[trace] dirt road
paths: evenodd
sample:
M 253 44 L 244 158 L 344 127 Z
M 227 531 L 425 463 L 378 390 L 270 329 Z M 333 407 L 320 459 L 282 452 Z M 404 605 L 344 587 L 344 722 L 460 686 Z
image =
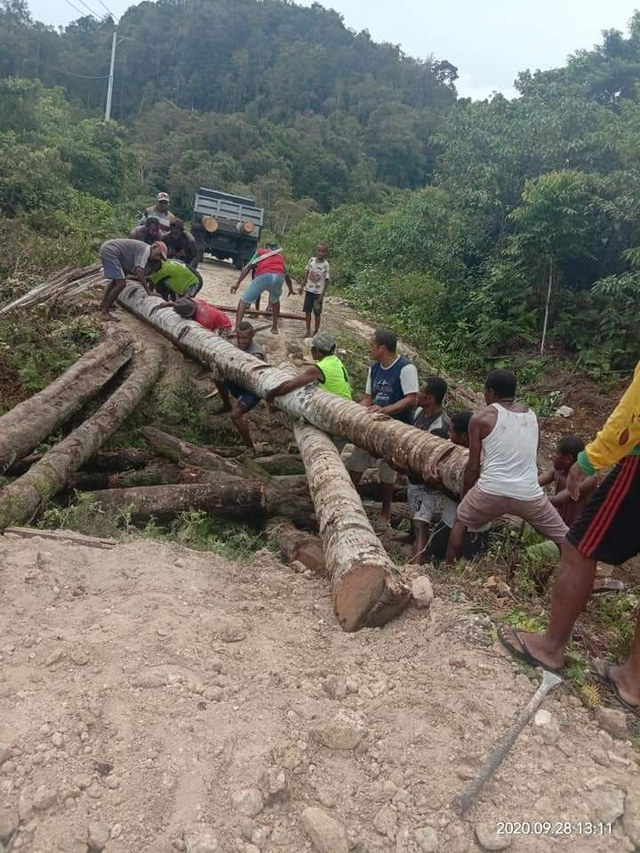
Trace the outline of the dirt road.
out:
M 27 853 L 84 853 L 105 848 L 106 853 L 257 853 L 299 853 L 309 847 L 310 806 L 330 817 L 317 830 L 315 851 L 463 852 L 477 849 L 476 832 L 484 839 L 486 849 L 504 849 L 500 821 L 551 821 L 537 836 L 515 834 L 509 848 L 517 853 L 568 850 L 594 853 L 633 850 L 628 834 L 640 842 L 640 766 L 632 746 L 600 730 L 576 700 L 561 693 L 544 704 L 551 717 L 529 727 L 467 821 L 458 818 L 450 804 L 536 686 L 492 648 L 490 620 L 474 616 L 466 605 L 449 603 L 443 587 L 429 611 L 412 609 L 387 628 L 345 635 L 336 626 L 324 582 L 293 573 L 265 551 L 246 564 L 130 538 L 107 552 L 72 543 L 0 538 L 0 581 L 4 590 L 0 690 L 0 836 L 7 850 Z M 581 821 L 613 821 L 612 831 L 589 839 L 579 835 Z

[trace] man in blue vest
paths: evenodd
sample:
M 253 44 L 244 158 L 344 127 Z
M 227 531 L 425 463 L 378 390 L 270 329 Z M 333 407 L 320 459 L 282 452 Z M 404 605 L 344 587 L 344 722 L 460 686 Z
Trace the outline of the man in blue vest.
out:
M 382 413 L 408 424 L 412 424 L 419 388 L 418 373 L 416 367 L 406 357 L 397 355 L 397 335 L 389 329 L 379 327 L 370 340 L 370 351 L 373 361 L 370 367 L 366 387 L 366 393 L 361 403 L 372 413 Z M 397 474 L 385 460 L 379 460 L 379 474 L 382 487 L 382 505 L 380 519 L 383 526 L 388 525 Z M 365 470 L 374 464 L 371 456 L 366 450 L 356 447 L 347 465 L 353 482 L 357 487 Z

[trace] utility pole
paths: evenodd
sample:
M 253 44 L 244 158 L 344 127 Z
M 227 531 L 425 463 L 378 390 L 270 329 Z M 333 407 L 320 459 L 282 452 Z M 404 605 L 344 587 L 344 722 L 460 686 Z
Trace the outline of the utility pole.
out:
M 110 120 L 111 114 L 114 79 L 114 72 L 115 58 L 117 43 L 117 26 L 114 25 L 114 29 L 112 41 L 110 67 L 105 114 L 105 122 Z

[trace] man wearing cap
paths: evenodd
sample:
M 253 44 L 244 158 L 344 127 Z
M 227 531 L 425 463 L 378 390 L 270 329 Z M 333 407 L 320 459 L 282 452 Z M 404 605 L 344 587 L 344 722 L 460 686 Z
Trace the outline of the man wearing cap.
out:
M 103 267 L 104 278 L 109 280 L 100 307 L 100 312 L 103 319 L 108 320 L 117 319 L 109 312 L 117 298 L 126 285 L 126 278 L 131 275 L 135 276 L 147 292 L 149 288 L 145 273 L 145 267 L 149 262 L 156 263 L 165 258 L 167 253 L 166 246 L 161 242 L 156 242 L 151 246 L 138 240 L 126 239 L 114 239 L 104 242 L 101 246 L 99 252 Z
M 245 311 L 251 303 L 259 301 L 261 294 L 266 290 L 269 294 L 272 313 L 272 334 L 278 334 L 278 320 L 280 312 L 280 300 L 284 283 L 287 283 L 289 295 L 293 295 L 293 288 L 291 279 L 286 270 L 285 261 L 282 249 L 275 243 L 270 243 L 264 248 L 259 248 L 252 258 L 243 269 L 235 285 L 231 287 L 231 293 L 235 294 L 242 282 L 255 267 L 255 277 L 249 286 L 244 291 L 238 304 L 236 326 L 242 324 Z
M 193 320 L 205 328 L 219 335 L 230 333 L 232 326 L 231 321 L 223 311 L 202 299 L 180 298 L 174 303 L 168 303 L 153 309 L 152 314 L 156 311 L 171 308 L 181 317 Z
M 144 225 L 148 217 L 154 217 L 158 219 L 160 227 L 161 234 L 168 232 L 172 221 L 176 218 L 169 208 L 170 199 L 166 191 L 158 193 L 155 206 L 147 208 L 139 225 Z
M 335 355 L 336 343 L 334 337 L 330 332 L 320 331 L 313 337 L 311 345 L 311 354 L 316 363 L 307 367 L 295 377 L 283 383 L 276 388 L 269 391 L 264 398 L 270 406 L 276 397 L 285 395 L 297 389 L 314 383 L 323 390 L 351 401 L 352 395 L 348 373 L 341 360 Z
M 197 244 L 193 236 L 189 233 L 185 231 L 183 219 L 175 218 L 171 221 L 168 233 L 163 237 L 168 249 L 168 255 L 170 259 L 177 259 L 184 263 L 194 271 L 197 267 L 200 259 Z
M 144 224 L 138 226 L 131 231 L 130 238 L 141 241 L 150 245 L 159 240 L 160 236 L 160 222 L 156 216 L 148 216 Z

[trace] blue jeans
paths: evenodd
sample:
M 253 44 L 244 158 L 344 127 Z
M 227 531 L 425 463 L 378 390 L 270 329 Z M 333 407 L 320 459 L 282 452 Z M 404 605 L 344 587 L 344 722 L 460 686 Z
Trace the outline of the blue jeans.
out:
M 265 290 L 269 293 L 271 303 L 278 303 L 282 294 L 285 276 L 281 274 L 268 273 L 257 276 L 244 291 L 241 298 L 244 303 L 250 304 L 256 301 Z

